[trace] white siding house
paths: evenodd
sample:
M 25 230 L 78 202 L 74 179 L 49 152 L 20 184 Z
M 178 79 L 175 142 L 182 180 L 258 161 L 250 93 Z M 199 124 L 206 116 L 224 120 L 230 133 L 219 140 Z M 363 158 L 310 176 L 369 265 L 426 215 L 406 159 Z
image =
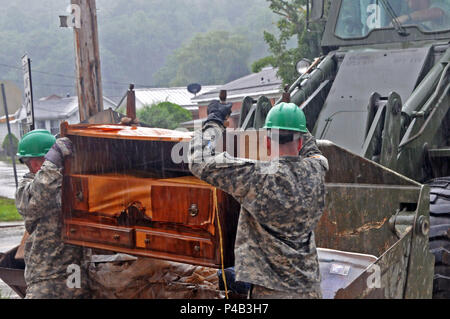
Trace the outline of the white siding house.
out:
M 184 108 L 192 113 L 194 119 L 198 117 L 198 104 L 192 101 L 195 95 L 187 91 L 187 87 L 173 87 L 171 88 L 143 88 L 135 89 L 136 105 L 136 109 L 138 110 L 142 108 L 146 105 L 151 105 L 163 102 L 168 102 L 176 104 Z M 127 101 L 127 94 L 125 94 L 121 101 L 118 104 L 118 109 L 122 108 L 126 109 Z M 201 92 L 204 93 L 217 89 L 218 86 L 203 86 Z
M 78 97 L 67 97 L 63 98 L 53 95 L 52 96 L 38 100 L 34 102 L 35 128 L 38 129 L 45 129 L 55 135 L 59 133 L 59 129 L 61 122 L 66 121 L 70 124 L 75 124 L 79 123 Z M 19 139 L 23 136 L 23 129 L 26 123 L 26 115 L 25 108 L 22 106 L 16 113 L 9 116 L 11 129 L 12 133 Z M 0 117 L 0 150 L 1 148 L 1 144 L 7 133 L 7 126 L 5 116 Z M 104 96 L 104 109 L 116 108 L 115 103 Z

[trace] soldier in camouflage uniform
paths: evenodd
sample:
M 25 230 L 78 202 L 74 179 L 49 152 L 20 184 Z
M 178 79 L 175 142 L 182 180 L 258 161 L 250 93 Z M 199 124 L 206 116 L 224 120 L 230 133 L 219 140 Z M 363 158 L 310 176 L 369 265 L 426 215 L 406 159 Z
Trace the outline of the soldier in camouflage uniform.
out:
M 67 245 L 62 242 L 61 193 L 63 158 L 72 154 L 72 146 L 70 141 L 66 138 L 56 140 L 49 132 L 42 130 L 37 130 L 26 134 L 20 142 L 18 155 L 21 161 L 27 165 L 30 170 L 22 179 L 16 192 L 16 205 L 19 212 L 24 218 L 26 231 L 30 234 L 26 242 L 24 256 L 26 266 L 25 271 L 25 279 L 27 286 L 26 299 L 67 299 L 88 297 L 87 275 L 85 260 L 85 253 L 83 248 Z
M 321 217 L 325 203 L 324 175 L 328 168 L 328 161 L 321 154 L 312 135 L 306 130 L 306 120 L 302 111 L 294 104 L 282 103 L 274 107 L 268 114 L 265 127 L 268 131 L 268 147 L 273 151 L 279 147 L 279 156 L 265 162 L 233 158 L 228 153 L 216 150 L 217 142 L 222 139 L 221 135 L 225 129 L 223 122 L 231 112 L 231 106 L 213 102 L 208 108 L 209 114 L 202 130 L 196 131 L 190 145 L 189 163 L 191 172 L 197 177 L 230 194 L 241 204 L 241 209 L 235 246 L 235 258 L 236 280 L 251 283 L 250 298 L 270 298 L 285 299 L 321 298 L 319 265 L 313 230 Z

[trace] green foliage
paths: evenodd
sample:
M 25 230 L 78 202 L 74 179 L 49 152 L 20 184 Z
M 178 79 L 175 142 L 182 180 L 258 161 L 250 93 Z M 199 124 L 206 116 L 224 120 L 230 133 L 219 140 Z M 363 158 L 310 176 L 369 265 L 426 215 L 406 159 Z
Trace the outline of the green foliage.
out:
M 190 43 L 175 51 L 175 54 L 169 58 L 168 63 L 157 73 L 156 78 L 157 84 L 169 83 L 170 86 L 184 86 L 193 82 L 197 82 L 205 85 L 212 84 L 223 84 L 245 75 L 249 73 L 248 63 L 251 47 L 245 37 L 238 34 L 234 34 L 224 31 L 215 31 L 203 34 L 197 34 Z
M 9 138 L 10 134 L 7 134 L 4 139 L 2 143 L 2 147 L 5 151 L 8 156 L 16 155 L 17 154 L 18 146 L 19 141 L 18 140 L 14 134 L 11 134 L 12 143 L 12 147 L 11 147 Z
M 311 24 L 308 31 L 306 25 L 306 0 L 294 0 L 290 1 L 280 0 L 266 0 L 270 2 L 270 8 L 281 17 L 277 24 L 279 31 L 278 36 L 266 31 L 264 33 L 264 38 L 270 49 L 274 62 L 272 65 L 279 68 L 278 74 L 283 80 L 284 84 L 292 84 L 299 75 L 296 70 L 296 63 L 302 58 L 306 58 L 313 59 L 321 54 L 320 41 L 324 28 L 324 22 Z M 295 41 L 294 47 L 289 46 Z
M 219 30 L 242 35 L 249 46 L 249 61 L 261 58 L 269 54 L 263 36 L 263 30 L 275 31 L 274 21 L 276 17 L 268 7 L 266 0 L 243 1 L 239 0 L 154 0 L 150 1 L 138 0 L 97 0 L 99 38 L 104 95 L 115 97 L 122 96 L 127 89 L 128 83 L 155 86 L 154 74 L 164 65 L 168 66 L 168 57 L 183 45 L 187 46 L 197 33 Z M 60 28 L 58 16 L 67 14 L 65 10 L 70 1 L 52 0 L 24 0 L 18 1 L 0 0 L 0 64 L 12 65 L 17 68 L 10 68 L 0 65 L 1 79 L 12 80 L 21 87 L 23 82 L 20 61 L 21 56 L 27 52 L 32 60 L 32 70 L 50 73 L 56 73 L 63 76 L 55 76 L 37 72 L 33 73 L 34 97 L 38 98 L 52 94 L 64 96 L 68 93 L 76 95 L 74 80 L 75 69 L 73 34 L 71 29 Z M 158 81 L 159 85 L 166 86 L 174 78 L 168 77 L 170 81 Z M 187 80 L 180 78 L 179 83 Z
M 17 221 L 22 220 L 22 218 L 20 214 L 19 214 L 15 205 L 15 201 L 11 199 L 0 197 L 0 222 Z
M 126 115 L 126 106 L 122 106 L 120 107 L 115 111 L 124 115 Z
M 192 120 L 192 116 L 190 112 L 179 106 L 179 105 L 168 102 L 162 102 L 158 104 L 147 105 L 143 108 L 137 111 L 137 116 L 140 121 L 146 123 L 152 127 L 170 129 L 175 129 L 179 127 L 181 123 Z
M 273 56 L 268 56 L 263 58 L 262 58 L 252 63 L 251 67 L 251 71 L 254 73 L 258 73 L 259 72 L 265 67 L 270 66 L 274 66 L 276 62 Z

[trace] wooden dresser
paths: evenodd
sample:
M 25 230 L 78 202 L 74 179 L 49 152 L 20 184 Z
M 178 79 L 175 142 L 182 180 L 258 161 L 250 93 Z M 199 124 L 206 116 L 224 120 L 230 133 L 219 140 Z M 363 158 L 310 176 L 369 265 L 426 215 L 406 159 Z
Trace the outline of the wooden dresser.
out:
M 240 206 L 231 196 L 192 176 L 188 168 L 186 151 L 192 133 L 157 129 L 116 125 L 69 125 L 64 122 L 61 126 L 61 135 L 70 138 L 74 145 L 74 156 L 66 160 L 63 189 L 64 239 L 67 243 L 89 247 L 192 264 L 220 268 L 222 263 L 221 250 L 225 267 L 232 266 L 234 262 L 234 244 Z

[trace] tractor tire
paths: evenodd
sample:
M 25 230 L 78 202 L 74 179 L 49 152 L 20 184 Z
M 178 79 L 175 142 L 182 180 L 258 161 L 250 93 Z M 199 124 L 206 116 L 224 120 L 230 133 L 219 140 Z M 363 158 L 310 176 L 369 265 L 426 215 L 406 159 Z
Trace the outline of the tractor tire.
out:
M 446 299 L 450 298 L 450 177 L 436 178 L 430 182 L 430 224 L 429 243 L 431 252 L 435 255 L 435 270 L 433 284 L 433 299 Z

